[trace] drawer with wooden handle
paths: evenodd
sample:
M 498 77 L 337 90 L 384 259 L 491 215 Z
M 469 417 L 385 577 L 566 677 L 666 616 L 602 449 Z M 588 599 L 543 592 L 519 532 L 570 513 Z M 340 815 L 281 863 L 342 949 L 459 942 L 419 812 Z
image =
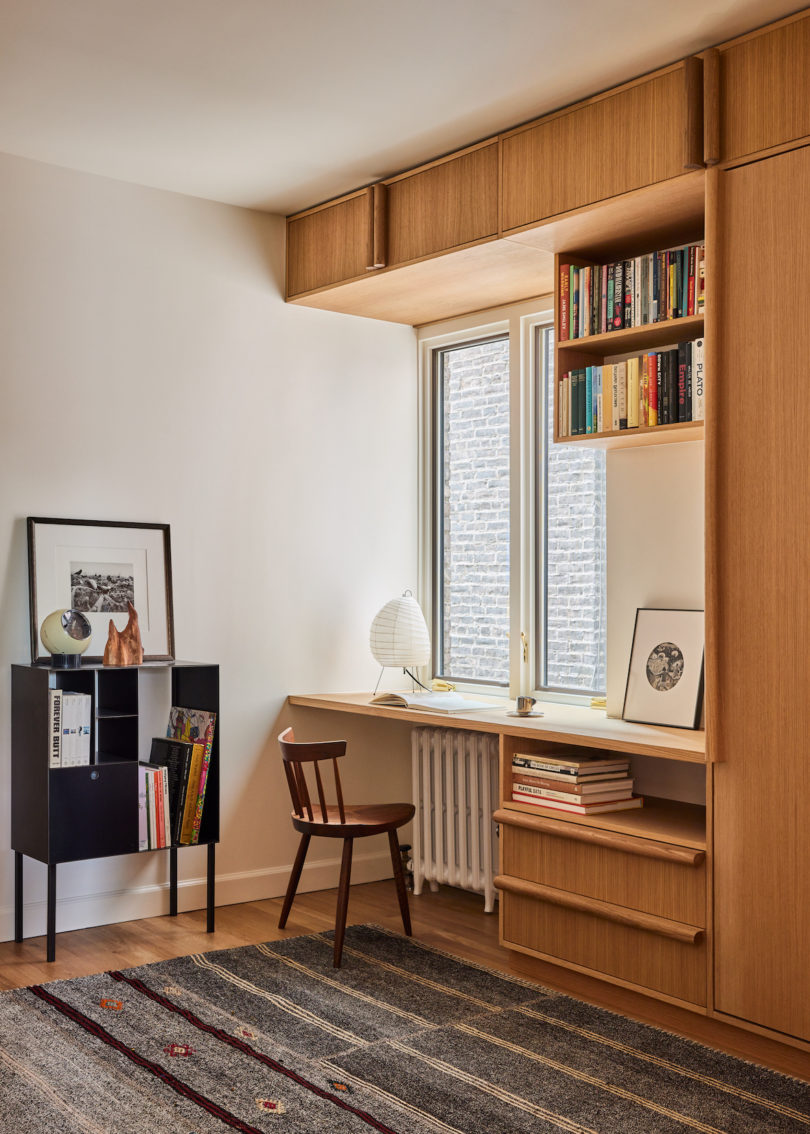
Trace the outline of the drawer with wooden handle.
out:
M 562 961 L 601 976 L 607 976 L 696 1005 L 706 1005 L 706 953 L 705 932 L 702 928 L 500 874 L 494 882 L 501 891 L 501 926 L 502 944 L 546 959 Z
M 584 895 L 602 901 L 701 927 L 706 925 L 705 855 L 703 851 L 543 817 L 501 809 L 494 816 L 501 825 L 501 874 Z

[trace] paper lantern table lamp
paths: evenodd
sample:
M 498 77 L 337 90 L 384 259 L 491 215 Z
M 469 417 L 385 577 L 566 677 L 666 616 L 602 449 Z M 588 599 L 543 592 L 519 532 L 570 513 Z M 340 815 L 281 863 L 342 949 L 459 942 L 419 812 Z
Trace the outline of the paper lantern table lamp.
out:
M 386 603 L 375 616 L 370 629 L 370 648 L 373 656 L 383 668 L 390 666 L 400 667 L 417 684 L 422 685 L 411 670 L 430 661 L 431 649 L 428 629 L 420 606 L 410 592 L 406 591 L 403 595 Z

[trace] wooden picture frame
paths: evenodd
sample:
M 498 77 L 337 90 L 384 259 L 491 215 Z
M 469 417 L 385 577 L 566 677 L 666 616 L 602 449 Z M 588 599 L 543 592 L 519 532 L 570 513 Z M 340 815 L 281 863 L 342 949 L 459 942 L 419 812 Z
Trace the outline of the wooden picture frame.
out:
M 27 517 L 31 651 L 33 664 L 49 664 L 51 656 L 41 643 L 39 632 L 43 619 L 56 609 L 80 609 L 92 626 L 92 642 L 85 661 L 101 663 L 111 620 L 122 630 L 128 619 L 127 602 L 132 602 L 138 614 L 145 661 L 171 661 L 175 660 L 170 535 L 169 524 Z
M 705 632 L 703 610 L 637 608 L 622 718 L 637 723 L 696 729 L 700 727 L 703 701 Z

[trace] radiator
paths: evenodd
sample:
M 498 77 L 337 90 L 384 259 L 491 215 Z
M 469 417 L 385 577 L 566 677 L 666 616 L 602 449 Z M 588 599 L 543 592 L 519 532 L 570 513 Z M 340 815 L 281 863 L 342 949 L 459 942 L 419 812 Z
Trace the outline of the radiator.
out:
M 493 879 L 498 869 L 497 837 L 492 815 L 498 799 L 498 738 L 487 734 L 450 729 L 419 727 L 412 731 L 413 798 L 416 806 L 412 851 L 414 894 L 420 894 L 425 880 L 434 891 L 440 882 L 485 894 L 485 912 L 493 912 L 495 897 Z

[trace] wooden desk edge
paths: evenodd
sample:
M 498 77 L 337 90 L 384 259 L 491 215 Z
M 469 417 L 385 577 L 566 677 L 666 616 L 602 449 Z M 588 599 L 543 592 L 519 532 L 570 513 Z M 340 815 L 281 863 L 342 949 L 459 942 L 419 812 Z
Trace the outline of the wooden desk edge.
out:
M 595 723 L 593 728 L 580 725 L 567 725 L 546 717 L 522 721 L 506 715 L 506 710 L 494 708 L 492 712 L 476 712 L 466 716 L 459 714 L 442 714 L 388 706 L 370 704 L 371 693 L 357 694 L 329 694 L 289 695 L 287 699 L 290 705 L 401 721 L 405 723 L 466 730 L 560 743 L 575 743 L 584 747 L 606 748 L 614 751 L 706 764 L 705 735 L 702 731 L 673 729 L 642 725 L 606 717 L 602 710 L 586 710 L 594 713 Z M 553 707 L 544 711 L 553 712 Z

